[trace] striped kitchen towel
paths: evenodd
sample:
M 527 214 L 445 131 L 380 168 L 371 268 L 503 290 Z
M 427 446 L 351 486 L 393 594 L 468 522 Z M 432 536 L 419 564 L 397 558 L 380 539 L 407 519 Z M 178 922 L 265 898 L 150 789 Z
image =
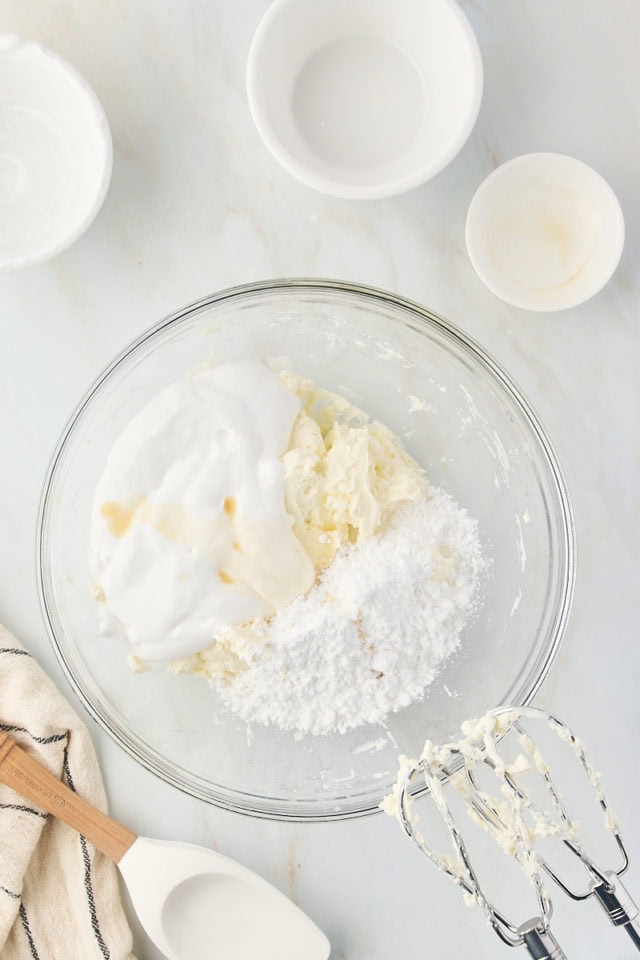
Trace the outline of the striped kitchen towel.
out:
M 0 783 L 0 957 L 4 960 L 124 960 L 131 957 L 132 938 L 122 906 L 116 867 L 73 830 L 43 812 Z M 0 729 L 7 732 L 47 768 L 94 805 L 105 811 L 106 798 L 98 762 L 87 730 L 75 712 L 31 656 L 10 633 L 0 626 Z

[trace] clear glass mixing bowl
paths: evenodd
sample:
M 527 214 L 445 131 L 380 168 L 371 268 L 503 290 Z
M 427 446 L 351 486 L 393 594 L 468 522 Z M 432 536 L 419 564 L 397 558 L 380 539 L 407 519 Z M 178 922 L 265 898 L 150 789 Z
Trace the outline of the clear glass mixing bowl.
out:
M 283 280 L 237 287 L 194 303 L 157 324 L 126 348 L 98 378 L 74 412 L 55 451 L 44 486 L 38 528 L 38 573 L 44 614 L 56 653 L 73 687 L 89 712 L 123 748 L 151 771 L 190 794 L 239 812 L 293 820 L 343 818 L 372 812 L 394 782 L 398 753 L 416 754 L 427 736 L 437 742 L 453 737 L 461 721 L 507 701 L 524 705 L 533 698 L 557 651 L 570 609 L 574 575 L 574 532 L 570 504 L 558 462 L 540 424 L 517 388 L 491 357 L 457 328 L 420 306 L 383 291 L 331 281 Z M 95 602 L 89 594 L 88 529 L 93 491 L 113 441 L 136 412 L 162 388 L 206 362 L 244 358 L 267 359 L 278 357 L 291 369 L 348 398 L 396 431 L 433 483 L 447 491 L 478 520 L 483 549 L 490 560 L 480 610 L 468 624 L 460 646 L 421 701 L 389 717 L 386 726 L 367 726 L 343 735 L 296 738 L 275 728 L 248 727 L 225 711 L 206 682 L 191 675 L 173 676 L 164 666 L 139 674 L 130 673 L 125 649 L 98 634 Z

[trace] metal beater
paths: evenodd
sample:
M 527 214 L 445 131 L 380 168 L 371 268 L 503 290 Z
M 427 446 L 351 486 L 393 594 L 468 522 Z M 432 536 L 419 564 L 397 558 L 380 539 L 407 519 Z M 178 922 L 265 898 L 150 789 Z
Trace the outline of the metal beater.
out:
M 595 897 L 615 926 L 623 926 L 640 951 L 639 910 L 619 879 L 630 863 L 617 823 L 606 802 L 599 776 L 590 764 L 581 742 L 561 720 L 538 709 L 506 706 L 488 712 L 482 719 L 463 724 L 463 739 L 438 748 L 428 741 L 418 762 L 403 761 L 394 794 L 394 808 L 404 830 L 445 874 L 463 889 L 468 901 L 479 904 L 497 935 L 509 946 L 524 946 L 534 960 L 567 960 L 551 931 L 552 904 L 542 879 L 543 871 L 574 901 Z M 586 852 L 539 749 L 521 723 L 524 719 L 545 722 L 564 742 L 571 746 L 596 794 L 605 822 L 619 849 L 622 862 L 616 871 L 600 869 Z M 510 851 L 534 889 L 540 914 L 520 924 L 513 923 L 487 899 L 480 885 L 465 844 L 446 797 L 445 786 L 456 791 L 464 800 L 473 820 Z M 438 854 L 425 842 L 412 811 L 415 786 L 421 777 L 450 835 L 458 860 Z M 562 843 L 581 863 L 589 880 L 585 890 L 575 891 L 538 851 L 536 840 L 543 835 Z M 521 775 L 532 769 L 537 770 L 556 817 L 555 821 L 529 795 Z M 520 755 L 514 763 L 505 762 L 500 746 L 511 732 L 518 738 Z M 479 769 L 490 770 L 499 784 L 499 797 L 480 788 L 477 776 Z

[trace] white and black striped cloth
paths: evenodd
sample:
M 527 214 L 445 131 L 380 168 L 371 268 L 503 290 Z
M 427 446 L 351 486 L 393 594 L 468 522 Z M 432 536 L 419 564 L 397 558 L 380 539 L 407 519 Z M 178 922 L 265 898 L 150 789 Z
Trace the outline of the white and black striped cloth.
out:
M 0 958 L 9 960 L 133 960 L 131 935 L 121 902 L 116 868 L 83 838 L 0 783 Z M 59 778 L 100 809 L 106 809 L 106 798 L 98 762 L 85 726 L 40 667 L 10 633 L 0 626 L 0 729 L 6 731 Z

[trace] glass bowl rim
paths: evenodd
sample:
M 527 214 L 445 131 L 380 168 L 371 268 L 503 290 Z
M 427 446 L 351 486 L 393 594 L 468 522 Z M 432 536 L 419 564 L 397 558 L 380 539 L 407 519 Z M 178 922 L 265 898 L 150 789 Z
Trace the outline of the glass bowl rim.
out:
M 321 812 L 316 798 L 309 800 L 260 797 L 252 793 L 216 784 L 169 761 L 147 745 L 130 729 L 122 730 L 101 706 L 93 702 L 78 679 L 58 637 L 54 616 L 49 604 L 46 552 L 50 496 L 60 461 L 77 422 L 92 399 L 112 373 L 138 349 L 163 331 L 215 305 L 275 291 L 344 294 L 399 308 L 409 314 L 401 319 L 420 332 L 423 323 L 435 327 L 467 355 L 471 356 L 502 388 L 522 416 L 542 451 L 554 490 L 563 552 L 563 578 L 559 590 L 553 630 L 528 673 L 515 679 L 521 683 L 516 705 L 525 706 L 531 703 L 548 674 L 557 654 L 571 610 L 575 580 L 575 527 L 572 508 L 563 472 L 543 425 L 520 389 L 494 358 L 470 335 L 434 311 L 402 295 L 369 285 L 331 279 L 301 277 L 266 280 L 236 285 L 198 299 L 166 315 L 126 344 L 94 379 L 69 416 L 53 451 L 45 475 L 38 507 L 36 538 L 36 565 L 38 596 L 46 628 L 56 657 L 69 684 L 87 712 L 118 746 L 147 770 L 186 794 L 229 811 L 264 819 L 294 822 L 322 822 L 357 818 L 379 812 L 380 795 L 376 800 L 355 794 L 332 798 Z M 417 797 L 426 791 L 425 787 L 416 786 L 414 793 Z

